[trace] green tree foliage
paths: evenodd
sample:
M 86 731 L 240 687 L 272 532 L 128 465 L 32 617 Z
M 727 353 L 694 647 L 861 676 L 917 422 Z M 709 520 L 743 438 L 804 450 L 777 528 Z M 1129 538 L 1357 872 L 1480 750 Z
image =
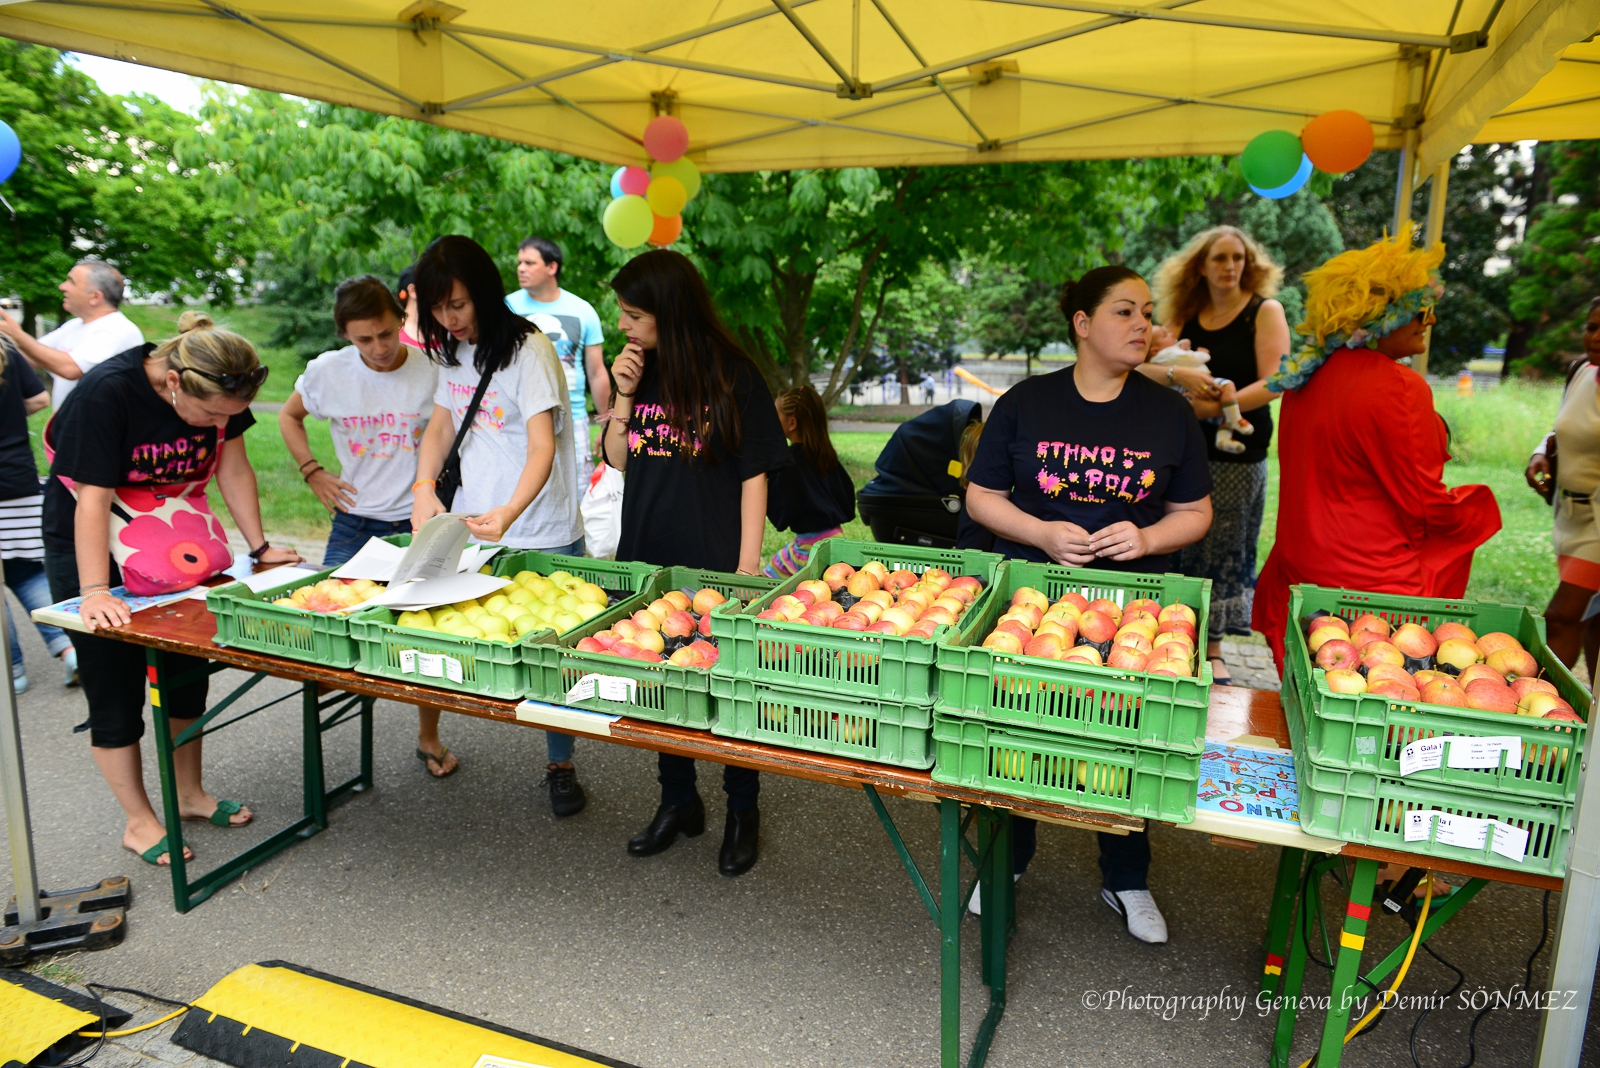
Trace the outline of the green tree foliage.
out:
M 17 131 L 24 153 L 18 170 L 1 190 L 16 210 L 14 219 L 0 215 L 0 229 L 9 237 L 7 255 L 0 259 L 0 286 L 21 296 L 28 326 L 38 313 L 59 314 L 57 285 L 76 260 L 94 254 L 118 264 L 139 292 L 231 298 L 258 243 L 254 224 L 205 195 L 195 169 L 213 162 L 202 156 L 182 164 L 174 154 L 174 138 L 193 123 L 153 97 L 111 98 L 54 50 L 0 39 L 0 109 Z
M 805 381 L 818 368 L 830 375 L 823 399 L 831 404 L 866 362 L 861 356 L 875 346 L 881 318 L 893 293 L 910 287 L 929 261 L 947 265 L 964 252 L 1008 264 L 1031 277 L 1057 281 L 1103 260 L 1118 247 L 1129 221 L 1165 217 L 1202 201 L 1213 179 L 1214 160 L 1175 159 L 929 168 L 891 168 L 711 175 L 685 217 L 699 258 L 726 314 L 775 390 Z
M 1515 278 L 1510 285 L 1510 309 L 1515 318 L 1532 325 L 1525 355 L 1520 362 L 1524 369 L 1558 374 L 1582 349 L 1580 333 L 1589 303 L 1600 291 L 1600 141 L 1579 141 L 1540 145 L 1539 165 L 1547 170 L 1548 200 L 1533 207 L 1523 244 L 1514 252 Z
M 969 322 L 969 335 L 985 355 L 993 356 L 1021 352 L 1027 358 L 1027 374 L 1032 374 L 1032 363 L 1047 346 L 1058 343 L 1071 343 L 1070 329 L 1059 307 L 1061 287 L 1057 282 L 1027 278 L 1022 272 L 1002 264 L 984 264 L 971 271 L 971 312 Z
M 965 325 L 964 311 L 969 296 L 944 264 L 930 259 L 925 261 L 908 285 L 888 292 L 875 332 L 881 344 L 864 356 L 853 377 L 868 378 L 889 372 L 900 385 L 902 404 L 911 404 L 911 388 L 927 373 L 954 365 L 957 345 Z

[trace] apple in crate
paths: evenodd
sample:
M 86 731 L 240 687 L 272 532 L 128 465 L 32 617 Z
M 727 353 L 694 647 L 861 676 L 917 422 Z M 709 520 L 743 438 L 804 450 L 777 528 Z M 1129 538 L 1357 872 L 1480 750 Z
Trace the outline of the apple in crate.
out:
M 1325 684 L 1330 691 L 1335 693 L 1350 694 L 1362 693 L 1367 691 L 1367 680 L 1356 671 L 1336 668 L 1325 673 Z

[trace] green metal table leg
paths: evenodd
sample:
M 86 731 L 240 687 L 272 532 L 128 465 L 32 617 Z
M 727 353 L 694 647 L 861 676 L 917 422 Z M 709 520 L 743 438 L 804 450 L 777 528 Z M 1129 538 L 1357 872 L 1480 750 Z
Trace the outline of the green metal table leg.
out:
M 941 947 L 941 1068 L 961 1068 L 960 1027 L 961 978 L 960 969 L 960 926 L 964 909 L 960 901 L 960 867 L 962 843 L 959 802 L 946 798 L 939 801 L 941 824 L 940 911 Z
M 983 981 L 990 989 L 989 1008 L 976 1033 L 968 1068 L 982 1068 L 1006 1005 L 1006 977 L 1008 942 L 1014 930 L 1014 885 L 1012 877 L 1011 812 L 1003 809 L 984 809 L 978 821 L 981 899 L 980 931 Z
M 322 743 L 322 729 L 318 683 L 302 682 L 302 722 L 304 815 L 314 826 L 313 834 L 327 827 L 327 800 L 324 777 L 324 757 Z
M 1264 953 L 1264 961 L 1260 992 L 1269 999 L 1276 994 L 1280 983 L 1296 896 L 1305 858 L 1305 850 L 1284 846 L 1280 852 L 1280 858 L 1268 921 Z
M 162 682 L 165 657 L 157 649 L 147 649 L 147 673 L 162 801 L 162 812 L 169 848 L 170 873 L 173 885 L 175 909 L 181 913 L 188 911 L 191 907 L 184 855 L 185 848 L 175 775 L 171 722 L 162 700 Z
M 1341 1058 L 1344 1042 L 1357 992 L 1360 959 L 1364 947 L 1379 861 L 1359 858 L 1354 865 L 1345 917 L 1340 936 L 1340 948 L 1336 959 L 1329 1004 L 1318 1055 L 1318 1065 L 1322 1068 L 1337 1068 Z
M 1308 894 L 1303 907 L 1296 913 L 1291 899 L 1291 919 L 1287 958 L 1277 996 L 1277 1023 L 1269 1063 L 1272 1068 L 1286 1068 L 1290 1056 L 1297 1016 L 1298 1000 L 1301 995 L 1308 956 L 1308 942 L 1313 921 L 1313 912 L 1320 907 L 1314 890 Z M 1310 874 L 1306 876 L 1314 887 L 1329 864 L 1334 862 L 1325 857 L 1312 859 Z

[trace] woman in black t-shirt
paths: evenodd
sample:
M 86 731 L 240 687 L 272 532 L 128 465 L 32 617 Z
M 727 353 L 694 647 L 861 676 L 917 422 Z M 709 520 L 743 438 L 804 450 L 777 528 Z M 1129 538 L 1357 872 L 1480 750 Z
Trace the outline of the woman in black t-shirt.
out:
M 855 488 L 832 446 L 825 407 L 818 392 L 809 384 L 782 392 L 776 402 L 776 410 L 790 449 L 791 465 L 769 473 L 767 516 L 778 531 L 792 530 L 796 537 L 774 554 L 764 569 L 769 578 L 788 578 L 798 573 L 809 560 L 811 546 L 822 540 L 842 535 L 842 525 L 855 517 Z
M 180 336 L 159 346 L 145 344 L 117 355 L 86 373 L 47 429 L 47 443 L 56 449 L 45 494 L 43 525 L 46 570 L 57 601 L 81 595 L 80 617 L 90 630 L 124 626 L 131 620 L 128 604 L 110 592 L 122 579 L 110 549 L 112 509 L 119 488 L 149 489 L 198 481 L 213 473 L 234 521 L 259 563 L 298 563 L 298 554 L 269 546 L 262 534 L 256 478 L 240 437 L 254 421 L 248 406 L 268 374 L 246 339 L 214 328 L 208 316 L 188 311 L 180 319 Z M 93 758 L 128 817 L 123 845 L 151 864 L 169 863 L 166 833 L 145 792 L 139 742 L 144 730 L 146 655 L 142 646 L 75 632 L 82 687 L 87 698 Z M 180 814 L 233 828 L 249 823 L 252 813 L 240 803 L 211 796 L 201 784 L 201 739 L 196 739 L 174 753 Z M 161 698 L 176 736 L 206 711 L 207 684 L 204 678 L 181 688 L 165 687 Z M 173 678 L 205 666 L 205 660 L 166 653 L 165 670 Z M 183 541 L 144 546 L 140 554 L 190 552 Z
M 627 474 L 617 558 L 756 575 L 761 569 L 761 544 L 767 507 L 767 473 L 790 462 L 769 389 L 718 318 L 703 280 L 686 256 L 659 249 L 633 258 L 611 281 L 620 306 L 619 328 L 629 341 L 611 368 L 616 390 L 602 441 L 605 462 Z M 649 826 L 631 839 L 627 849 L 634 856 L 650 856 L 667 849 L 681 832 L 691 837 L 704 832 L 705 816 L 692 759 L 662 753 L 659 757 L 660 805 Z M 718 869 L 724 875 L 737 877 L 757 861 L 759 779 L 755 770 L 726 766 L 723 774 L 728 810 Z
M 1073 332 L 1078 357 L 1073 367 L 1018 383 L 995 403 L 970 468 L 966 505 L 973 519 L 996 533 L 994 550 L 1010 557 L 1082 567 L 1135 571 L 1169 571 L 1176 551 L 1203 538 L 1211 521 L 1211 480 L 1204 443 L 1195 414 L 1180 395 L 1134 372 L 1147 356 L 1153 305 L 1147 284 L 1129 268 L 1110 266 L 1094 269 L 1064 288 L 1060 304 Z M 1124 836 L 1099 834 L 1104 901 L 1126 919 L 1130 934 L 1145 942 L 1166 942 L 1166 925 L 1148 890 L 1149 843 L 1143 832 Z M 1024 864 L 1032 827 L 1016 836 Z

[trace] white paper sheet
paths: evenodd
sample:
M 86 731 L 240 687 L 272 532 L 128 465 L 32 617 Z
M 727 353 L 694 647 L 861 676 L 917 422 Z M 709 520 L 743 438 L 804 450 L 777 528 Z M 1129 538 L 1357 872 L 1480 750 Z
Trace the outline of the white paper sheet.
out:
M 1487 737 L 1465 736 L 1452 736 L 1447 765 L 1457 769 L 1496 769 L 1500 767 L 1502 753 L 1508 754 L 1506 762 L 1507 767 L 1516 767 L 1522 763 L 1522 742 L 1517 736 L 1493 736 Z
M 1440 814 L 1435 810 L 1412 810 L 1406 814 L 1406 822 L 1404 830 L 1404 840 L 1408 842 L 1427 841 L 1430 836 L 1433 819 Z
M 1497 820 L 1493 827 L 1493 834 L 1491 846 L 1492 851 L 1516 862 L 1521 863 L 1525 858 L 1529 834 L 1527 830 Z
M 1432 770 L 1441 768 L 1446 748 L 1446 738 L 1428 738 L 1414 741 L 1403 747 L 1399 759 L 1400 774 L 1404 777 L 1423 770 Z
M 433 578 L 452 572 L 475 572 L 505 548 L 498 545 L 466 544 L 471 532 L 460 522 L 464 514 L 446 513 L 435 517 L 414 535 L 410 547 L 396 546 L 376 537 L 372 538 L 349 560 L 333 572 L 333 577 L 344 579 L 364 578 L 381 582 L 404 581 L 409 578 Z
M 381 606 L 396 610 L 414 610 L 486 597 L 514 583 L 508 578 L 469 573 L 393 584 L 362 606 Z
M 1482 849 L 1487 842 L 1489 829 L 1493 821 L 1463 816 L 1438 813 L 1435 839 L 1435 843 L 1452 845 L 1469 849 Z

